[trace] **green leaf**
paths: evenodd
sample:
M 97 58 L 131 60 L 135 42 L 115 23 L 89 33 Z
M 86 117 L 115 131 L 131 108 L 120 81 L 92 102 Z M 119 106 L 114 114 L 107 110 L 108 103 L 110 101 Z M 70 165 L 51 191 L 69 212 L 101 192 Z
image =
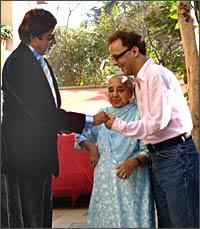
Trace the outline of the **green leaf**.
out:
M 175 26 L 175 30 L 180 30 L 180 26 L 178 22 L 177 22 Z
M 178 19 L 178 15 L 176 14 L 170 14 L 170 18 L 173 19 L 179 20 Z

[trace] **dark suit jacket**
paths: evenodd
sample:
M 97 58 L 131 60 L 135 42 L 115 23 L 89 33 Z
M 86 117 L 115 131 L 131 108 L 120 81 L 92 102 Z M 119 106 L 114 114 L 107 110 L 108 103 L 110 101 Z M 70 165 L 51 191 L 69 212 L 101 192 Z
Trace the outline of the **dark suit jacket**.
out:
M 48 64 L 53 80 L 58 102 L 58 108 L 56 108 L 53 96 L 48 82 L 40 65 L 29 48 L 25 45 L 22 42 L 7 59 L 3 69 L 2 80 L 3 100 L 4 98 L 3 106 L 2 135 L 1 152 L 3 156 L 2 162 L 4 167 L 3 171 L 9 171 L 17 175 L 21 175 L 31 177 L 43 177 L 51 174 L 58 175 L 59 171 L 57 148 L 57 133 L 69 131 L 72 132 L 81 133 L 85 123 L 85 115 L 72 112 L 67 112 L 60 108 L 61 102 L 59 91 L 52 69 Z

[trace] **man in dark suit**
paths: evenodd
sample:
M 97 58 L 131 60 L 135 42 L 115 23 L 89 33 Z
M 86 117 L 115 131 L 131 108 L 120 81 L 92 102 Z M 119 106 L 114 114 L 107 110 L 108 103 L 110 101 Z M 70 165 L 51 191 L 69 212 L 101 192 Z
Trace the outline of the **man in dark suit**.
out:
M 51 13 L 42 9 L 33 9 L 26 13 L 20 26 L 18 31 L 21 42 L 8 58 L 4 64 L 2 80 L 3 102 L 1 147 L 2 153 L 2 210 L 1 227 L 33 228 L 37 227 L 44 228 L 52 227 L 51 183 L 52 174 L 58 177 L 59 169 L 57 150 L 57 134 L 71 132 L 81 133 L 84 127 L 89 125 L 98 124 L 98 119 L 78 113 L 70 112 L 60 109 L 61 101 L 57 84 L 51 67 L 43 56 L 55 43 L 55 28 L 57 21 Z

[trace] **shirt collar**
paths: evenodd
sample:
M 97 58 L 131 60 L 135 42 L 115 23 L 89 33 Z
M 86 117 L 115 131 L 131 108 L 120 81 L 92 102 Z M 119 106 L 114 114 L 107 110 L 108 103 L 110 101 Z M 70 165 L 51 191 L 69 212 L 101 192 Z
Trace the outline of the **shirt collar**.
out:
M 148 59 L 143 65 L 139 71 L 137 75 L 136 79 L 144 81 L 146 80 L 146 75 L 147 69 L 149 65 L 154 63 L 152 59 Z
M 40 54 L 40 53 L 36 51 L 36 49 L 29 44 L 26 44 L 32 52 L 37 60 L 41 60 L 39 59 L 44 57 Z

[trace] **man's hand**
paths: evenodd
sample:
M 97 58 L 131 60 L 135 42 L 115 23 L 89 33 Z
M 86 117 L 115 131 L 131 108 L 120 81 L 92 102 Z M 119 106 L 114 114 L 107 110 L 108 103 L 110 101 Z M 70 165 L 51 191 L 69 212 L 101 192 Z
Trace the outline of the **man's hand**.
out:
M 110 129 L 111 129 L 111 128 L 116 117 L 111 114 L 107 114 L 109 117 L 108 121 L 107 121 L 104 123 L 107 128 Z
M 93 124 L 96 126 L 106 122 L 109 120 L 109 116 L 104 112 L 102 111 L 93 116 Z

